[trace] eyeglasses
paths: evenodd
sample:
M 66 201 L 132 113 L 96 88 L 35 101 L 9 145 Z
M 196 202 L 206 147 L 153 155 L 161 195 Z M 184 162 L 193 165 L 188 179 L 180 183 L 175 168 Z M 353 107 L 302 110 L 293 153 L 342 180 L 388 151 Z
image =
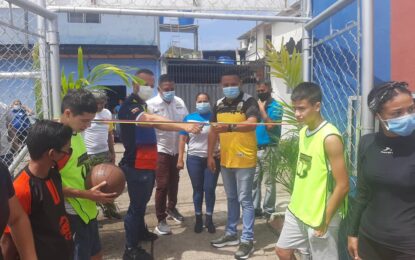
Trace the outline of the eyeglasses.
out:
M 71 149 L 70 147 L 68 151 L 60 150 L 57 151 L 66 155 L 71 156 L 73 151 L 72 147 Z

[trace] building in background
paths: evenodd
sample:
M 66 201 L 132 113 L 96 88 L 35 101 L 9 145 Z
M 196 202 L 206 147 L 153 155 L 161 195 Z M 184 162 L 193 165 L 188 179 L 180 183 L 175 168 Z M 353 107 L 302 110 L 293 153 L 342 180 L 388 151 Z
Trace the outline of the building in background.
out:
M 84 73 L 86 74 L 96 66 L 104 63 L 113 64 L 122 67 L 129 67 L 133 68 L 132 73 L 137 69 L 144 68 L 152 70 L 157 78 L 159 74 L 159 59 L 160 55 L 159 46 L 159 36 L 158 17 L 152 17 L 87 13 L 58 13 L 58 19 L 60 38 L 60 46 L 61 68 L 63 68 L 66 74 L 77 71 L 77 48 L 82 47 L 84 55 Z M 127 88 L 120 78 L 114 75 L 109 75 L 102 80 L 99 84 L 113 90 L 107 91 L 110 99 L 108 105 L 110 110 L 116 106 L 119 98 L 124 98 L 132 92 L 131 88 Z

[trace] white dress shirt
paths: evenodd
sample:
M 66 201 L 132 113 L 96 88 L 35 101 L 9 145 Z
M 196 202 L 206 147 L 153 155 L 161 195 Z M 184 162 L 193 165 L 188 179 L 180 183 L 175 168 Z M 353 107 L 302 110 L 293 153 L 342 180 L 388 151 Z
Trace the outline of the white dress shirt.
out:
M 161 97 L 160 92 L 158 95 L 147 101 L 148 108 L 148 112 L 162 116 L 174 121 L 182 122 L 184 118 L 188 113 L 188 111 L 184 102 L 182 99 L 176 96 L 174 98 L 170 103 L 165 102 Z M 167 153 L 165 154 L 174 155 L 178 154 L 179 133 L 172 131 L 162 131 L 156 129 L 157 145 L 158 152 Z

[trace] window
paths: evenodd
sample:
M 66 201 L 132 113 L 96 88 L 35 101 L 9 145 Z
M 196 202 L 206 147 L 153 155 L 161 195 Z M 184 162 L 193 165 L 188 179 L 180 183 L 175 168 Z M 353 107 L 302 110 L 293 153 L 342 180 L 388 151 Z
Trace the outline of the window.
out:
M 100 14 L 90 13 L 68 13 L 68 22 L 71 23 L 101 23 L 100 16 Z
M 85 13 L 85 22 L 88 23 L 100 23 L 100 14 L 90 13 Z

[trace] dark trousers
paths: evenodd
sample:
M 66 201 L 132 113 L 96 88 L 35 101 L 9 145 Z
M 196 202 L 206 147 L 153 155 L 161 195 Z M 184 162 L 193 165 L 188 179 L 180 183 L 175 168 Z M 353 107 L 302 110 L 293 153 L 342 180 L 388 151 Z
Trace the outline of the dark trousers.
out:
M 415 260 L 415 254 L 410 254 L 394 250 L 371 239 L 363 235 L 359 235 L 359 256 L 364 260 Z
M 171 210 L 175 208 L 177 203 L 178 186 L 179 180 L 179 171 L 177 168 L 178 155 L 171 155 L 159 152 L 158 155 L 156 173 L 156 192 L 155 201 L 156 213 L 158 221 L 164 220 L 167 216 L 166 209 L 170 209 Z M 168 203 L 166 202 L 168 197 Z
M 217 184 L 219 173 L 215 172 L 216 173 L 211 172 L 207 166 L 207 158 L 204 158 L 196 156 L 188 155 L 186 164 L 191 181 L 193 189 L 193 199 L 195 211 L 196 214 L 202 214 L 202 207 L 204 195 L 206 200 L 206 214 L 210 215 L 214 214 L 213 213 L 215 202 L 215 191 Z M 216 160 L 216 165 L 217 169 L 221 169 L 220 168 L 219 160 Z
M 140 238 L 146 228 L 145 221 L 145 215 L 147 204 L 151 197 L 154 184 L 154 171 L 150 170 L 141 170 L 129 167 L 122 166 L 126 179 L 130 201 L 129 207 L 126 215 L 124 219 L 124 223 L 126 238 L 126 247 L 136 247 L 141 239 Z

